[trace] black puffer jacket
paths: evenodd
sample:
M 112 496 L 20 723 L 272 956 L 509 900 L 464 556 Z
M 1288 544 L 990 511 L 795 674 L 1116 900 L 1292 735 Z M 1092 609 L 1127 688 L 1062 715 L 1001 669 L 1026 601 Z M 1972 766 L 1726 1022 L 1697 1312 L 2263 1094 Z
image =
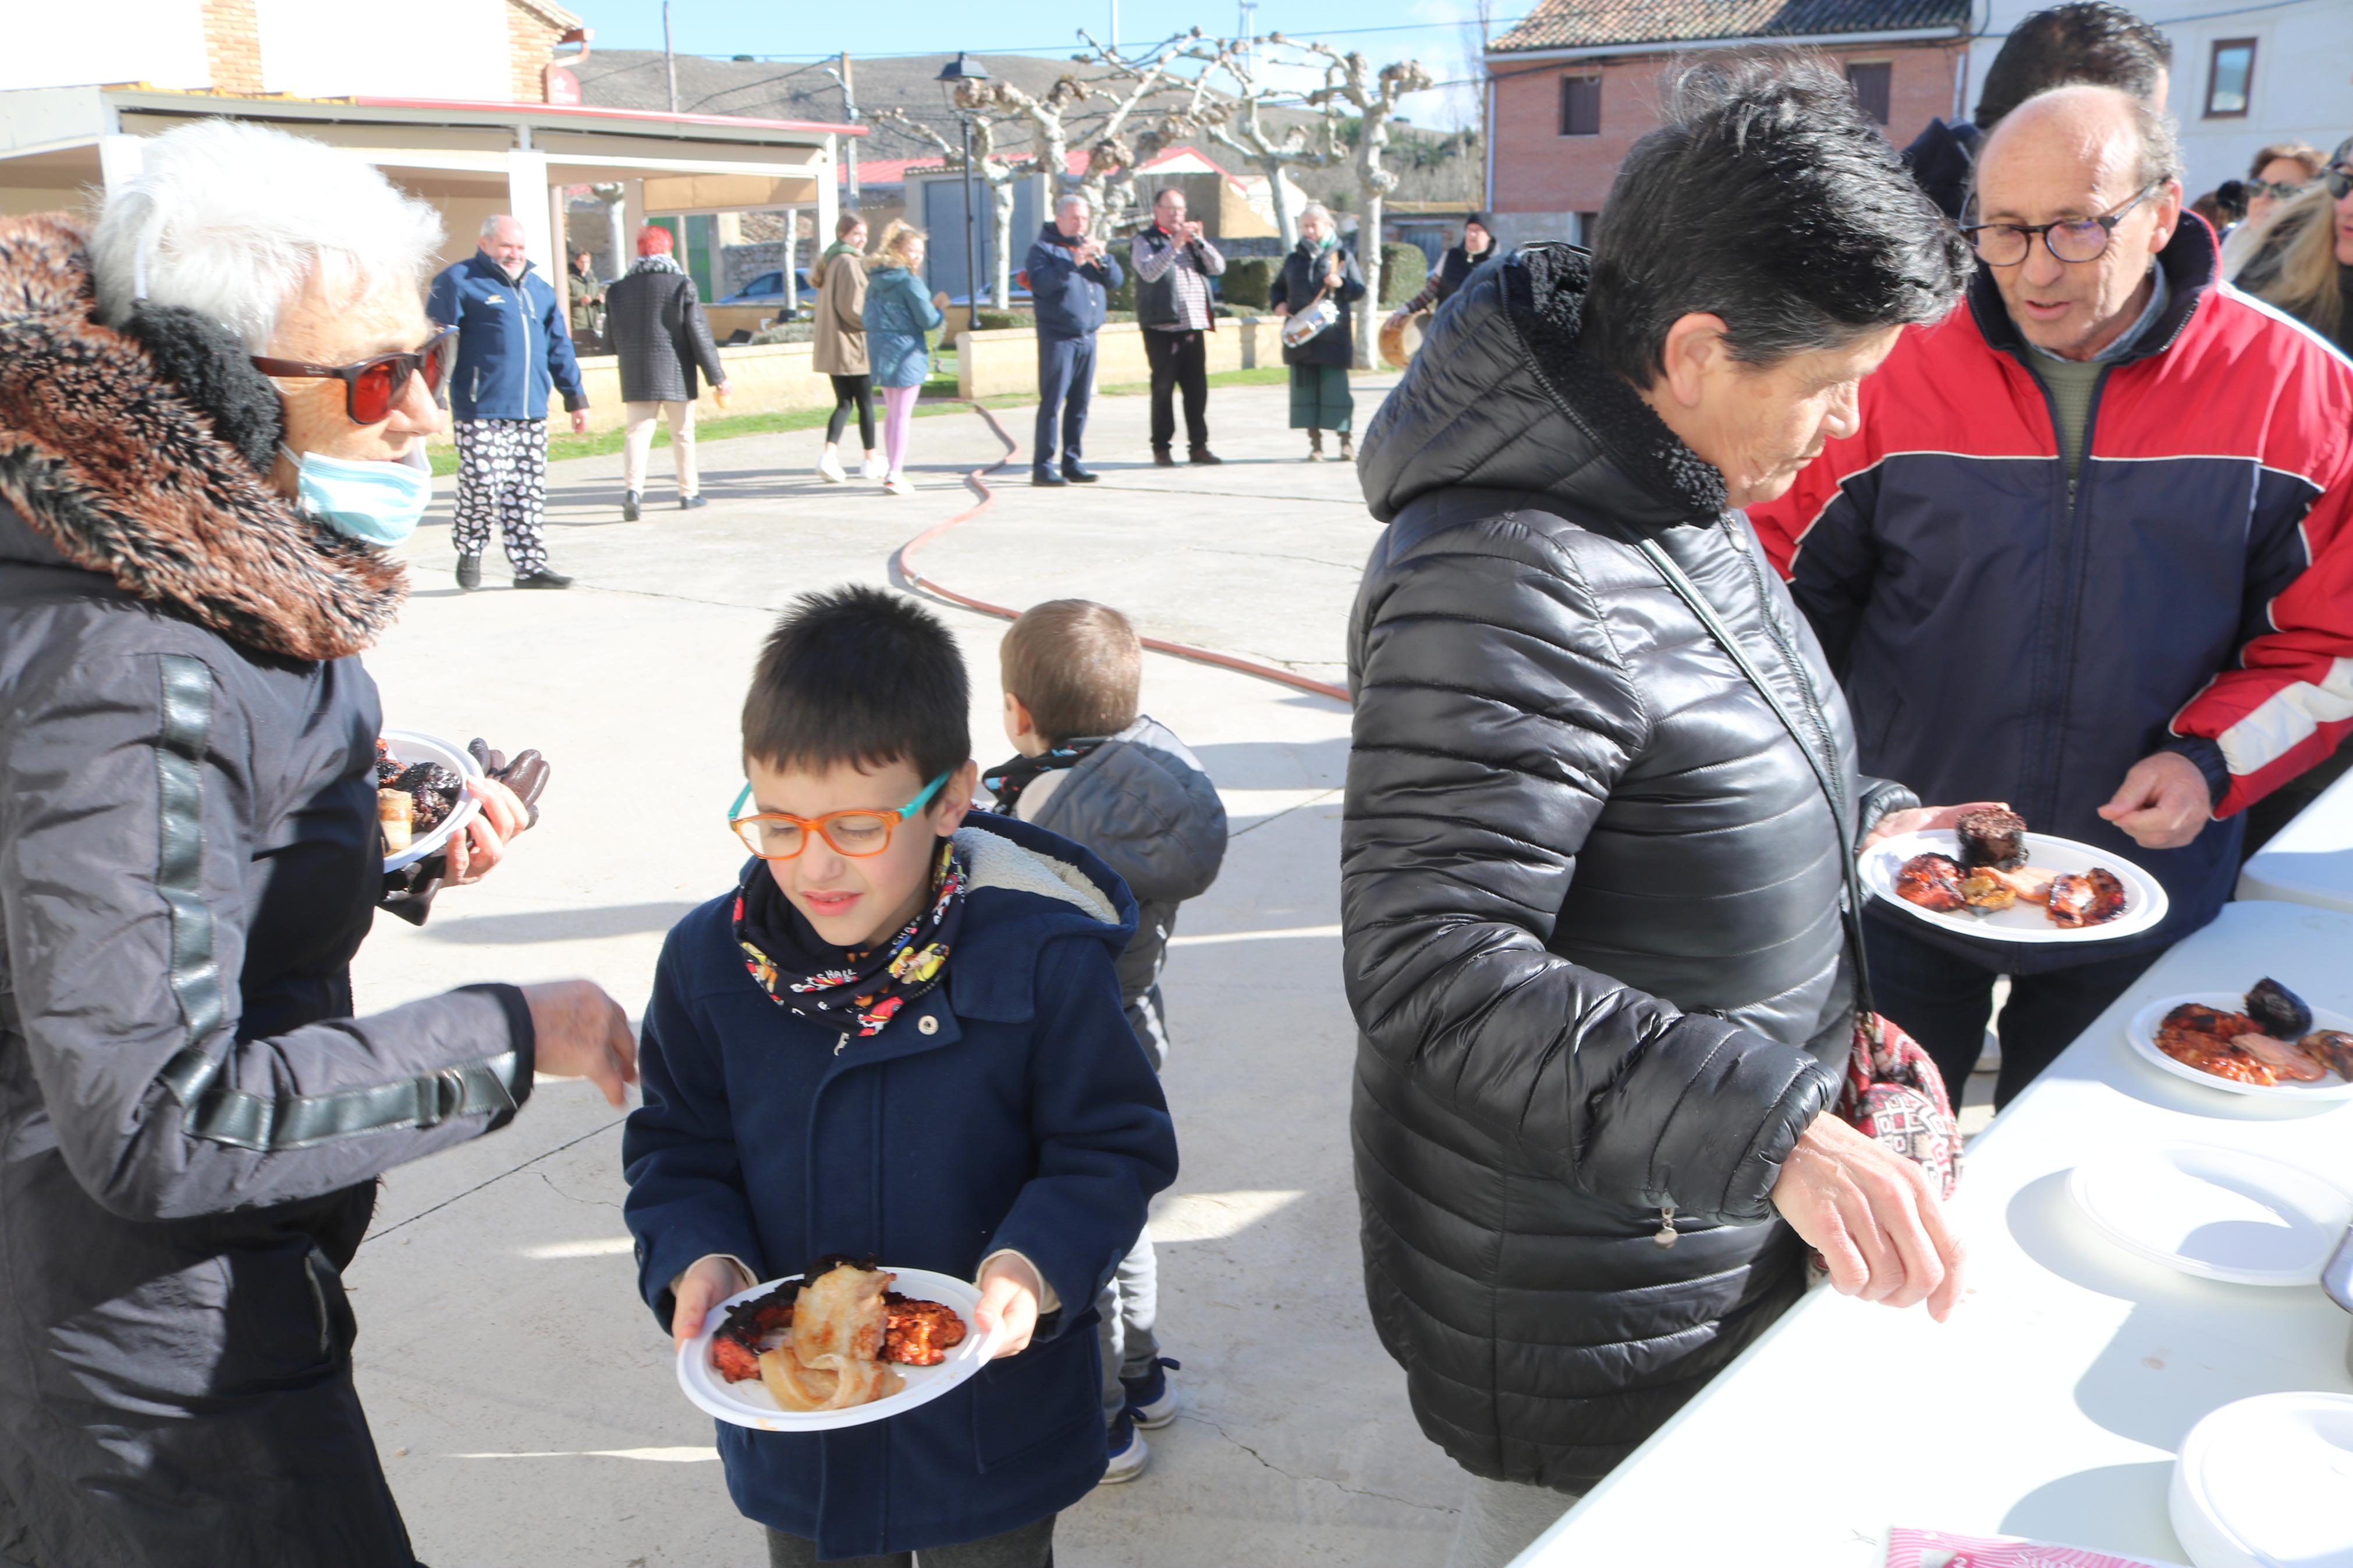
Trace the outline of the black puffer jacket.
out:
M 219 432 L 201 381 L 172 382 L 130 337 L 94 322 L 80 232 L 58 216 L 0 218 L 0 1562 L 136 1568 L 263 1563 L 294 1568 L 409 1568 L 414 1561 L 351 1384 L 352 1318 L 339 1279 L 368 1223 L 378 1173 L 504 1124 L 531 1092 L 535 1041 L 523 995 L 512 986 L 470 987 L 355 1018 L 348 971 L 384 879 L 374 803 L 377 693 L 356 656 L 392 618 L 405 584 L 398 563 L 298 517 Z
M 629 273 L 608 287 L 607 297 L 607 336 L 618 358 L 622 397 L 625 402 L 684 402 L 698 398 L 697 371 L 714 387 L 726 377 L 692 279 L 685 273 L 640 261 Z
M 1739 517 L 1725 513 L 1723 483 L 1625 385 L 1576 352 L 1587 268 L 1581 251 L 1546 245 L 1479 272 L 1455 298 L 1366 435 L 1361 469 L 1371 510 L 1390 525 L 1368 563 L 1351 626 L 1351 678 L 1356 695 L 1342 863 L 1345 980 L 1361 1032 L 1353 1123 L 1370 1308 L 1426 1433 L 1477 1475 L 1580 1490 L 1640 1442 L 1801 1291 L 1801 1246 L 1768 1206 L 1780 1161 L 1832 1095 L 1852 1013 L 1839 909 L 1838 839 L 1826 799 L 1796 743 L 1686 607 L 1613 528 L 1661 541 L 1736 631 L 1793 710 L 1815 715 L 1864 819 L 1911 799 L 1892 786 L 1859 787 L 1844 706 L 1809 632 Z M 1653 1244 L 1671 1207 L 1676 1244 Z

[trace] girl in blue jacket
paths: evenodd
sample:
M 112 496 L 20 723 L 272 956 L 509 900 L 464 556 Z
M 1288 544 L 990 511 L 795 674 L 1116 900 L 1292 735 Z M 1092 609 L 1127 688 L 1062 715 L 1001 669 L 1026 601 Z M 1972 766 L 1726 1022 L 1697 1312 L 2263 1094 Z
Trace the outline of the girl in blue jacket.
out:
M 754 855 L 735 888 L 689 916 L 669 934 L 642 1027 L 643 1105 L 629 1117 L 623 1149 L 643 1297 L 681 1345 L 699 1332 L 712 1305 L 751 1283 L 796 1274 L 830 1252 L 978 1281 L 977 1331 L 1005 1332 L 997 1359 L 950 1394 L 893 1417 L 822 1433 L 768 1433 L 722 1424 L 717 1437 L 733 1499 L 768 1531 L 774 1564 L 921 1552 L 927 1568 L 1049 1563 L 1054 1517 L 1096 1485 L 1107 1459 L 1093 1301 L 1144 1227 L 1147 1200 L 1175 1177 L 1176 1141 L 1155 1077 L 1124 1017 L 1113 963 L 1135 929 L 1135 904 L 1121 880 L 1090 852 L 1028 823 L 966 812 L 974 790 L 965 670 L 947 629 L 911 600 L 856 586 L 802 598 L 765 648 L 744 713 L 748 798 L 733 825 Z
M 870 279 L 863 312 L 874 386 L 882 390 L 885 404 L 884 445 L 888 468 L 884 489 L 894 496 L 913 493 L 902 471 L 913 407 L 930 370 L 926 333 L 942 326 L 948 297 L 943 292 L 925 298 L 919 277 L 924 266 L 927 242 L 924 232 L 896 219 L 885 227 L 879 249 L 866 259 Z

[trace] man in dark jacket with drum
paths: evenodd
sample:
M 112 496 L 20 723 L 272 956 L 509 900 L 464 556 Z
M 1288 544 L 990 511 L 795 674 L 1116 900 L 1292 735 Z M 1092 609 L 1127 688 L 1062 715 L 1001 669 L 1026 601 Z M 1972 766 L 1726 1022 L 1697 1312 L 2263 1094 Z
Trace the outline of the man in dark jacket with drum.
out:
M 646 226 L 637 238 L 638 258 L 629 273 L 607 289 L 607 331 L 617 356 L 626 425 L 624 454 L 624 521 L 638 521 L 655 421 L 667 417 L 681 510 L 702 507 L 696 466 L 694 424 L 699 370 L 723 408 L 728 396 L 727 379 L 692 280 L 673 258 L 671 233 L 659 226 Z
M 422 513 L 442 347 L 419 308 L 419 283 L 442 235 L 434 214 L 340 151 L 250 125 L 209 119 L 147 142 L 142 174 L 111 192 L 94 231 L 62 214 L 0 219 L 0 1181 L 8 1282 L 0 1307 L 0 1561 L 54 1568 L 270 1564 L 275 1568 L 414 1568 L 415 1560 L 352 1384 L 353 1315 L 339 1278 L 368 1225 L 379 1173 L 506 1125 L 543 1074 L 593 1077 L 617 1105 L 635 1057 L 621 1011 L 594 984 L 473 985 L 355 1017 L 348 968 L 385 882 L 376 810 L 377 694 L 357 656 L 389 625 L 407 584 L 391 554 Z M 449 858 L 451 882 L 471 880 L 522 824 L 514 796 L 492 786 Z
M 1125 276 L 1114 256 L 1088 232 L 1092 211 L 1085 197 L 1072 192 L 1059 198 L 1055 217 L 1029 252 L 1024 268 L 1035 308 L 1039 400 L 1036 420 L 1032 483 L 1043 487 L 1094 482 L 1098 476 L 1082 467 L 1082 447 L 1094 377 L 1096 334 L 1106 318 L 1108 291 L 1121 287 Z M 1055 461 L 1058 411 L 1061 461 L 1058 469 Z
M 1475 1477 L 1451 1561 L 1459 1568 L 1505 1563 L 1747 1344 L 1805 1289 L 1805 1244 L 1822 1248 L 1838 1289 L 1945 1316 L 1960 1291 L 1959 1255 L 1921 1170 L 1827 1113 L 1852 1045 L 1858 987 L 1840 898 L 1848 841 L 1952 820 L 1890 782 L 1860 778 L 1839 689 L 1736 509 L 1782 490 L 1826 436 L 1851 427 L 1857 386 L 1908 324 L 1940 316 L 1963 285 L 1968 254 L 1833 74 L 1815 66 L 1734 61 L 1692 68 L 1666 84 L 1666 123 L 1632 149 L 1608 202 L 1593 254 L 1539 245 L 1481 269 L 1436 318 L 1428 344 L 1369 427 L 1360 465 L 1370 510 L 1385 522 L 1352 616 L 1353 741 L 1343 837 L 1344 971 L 1361 1035 L 1352 1121 L 1370 1310 L 1425 1431 Z

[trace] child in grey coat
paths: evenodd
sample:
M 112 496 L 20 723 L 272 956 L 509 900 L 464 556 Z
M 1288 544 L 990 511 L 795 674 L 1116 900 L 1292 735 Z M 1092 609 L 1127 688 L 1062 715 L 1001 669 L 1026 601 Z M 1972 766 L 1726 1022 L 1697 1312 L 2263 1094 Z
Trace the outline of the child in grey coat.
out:
M 1131 624 L 1116 610 L 1085 600 L 1057 600 L 1033 606 L 1008 629 L 999 650 L 1006 732 L 1019 754 L 983 776 L 999 812 L 1047 828 L 1092 850 L 1126 882 L 1139 906 L 1138 931 L 1115 964 L 1128 1021 L 1155 1072 L 1166 1063 L 1169 1041 L 1159 981 L 1178 905 L 1208 889 L 1220 868 L 1228 837 L 1225 813 L 1214 786 L 1192 752 L 1168 729 L 1138 711 L 1143 647 Z M 1166 1426 L 1177 1410 L 1156 1336 L 1156 1263 L 1147 1230 L 1099 1299 L 1105 1417 L 1111 1428 L 1107 1484 L 1134 1479 L 1145 1468 L 1148 1450 L 1139 1429 Z

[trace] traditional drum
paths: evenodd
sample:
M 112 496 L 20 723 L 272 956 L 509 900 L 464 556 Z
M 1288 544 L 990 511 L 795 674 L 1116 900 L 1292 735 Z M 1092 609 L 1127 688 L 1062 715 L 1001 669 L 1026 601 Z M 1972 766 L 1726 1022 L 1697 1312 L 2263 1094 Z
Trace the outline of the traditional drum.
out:
M 1430 318 L 1429 311 L 1417 311 L 1409 315 L 1385 320 L 1378 335 L 1378 349 L 1381 362 L 1392 369 L 1405 370 L 1419 347 Z

